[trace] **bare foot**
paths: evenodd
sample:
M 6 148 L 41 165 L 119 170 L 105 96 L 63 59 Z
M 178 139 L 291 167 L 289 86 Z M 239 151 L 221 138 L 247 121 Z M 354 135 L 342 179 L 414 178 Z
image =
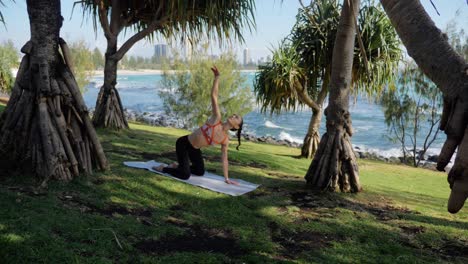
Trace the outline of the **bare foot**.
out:
M 165 169 L 166 165 L 162 164 L 160 165 L 156 167 L 157 166 L 152 167 L 152 169 L 157 171 L 162 172 L 163 170 L 164 167 Z
M 177 168 L 178 166 L 179 165 L 175 162 L 174 162 L 167 167 L 172 168 Z

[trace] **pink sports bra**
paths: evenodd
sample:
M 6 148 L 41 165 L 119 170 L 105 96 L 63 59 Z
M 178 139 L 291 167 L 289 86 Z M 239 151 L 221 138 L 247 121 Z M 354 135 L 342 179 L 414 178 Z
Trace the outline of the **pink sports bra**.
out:
M 225 135 L 222 141 L 219 142 L 214 139 L 214 128 L 222 124 L 220 120 L 219 122 L 213 125 L 206 123 L 201 127 L 200 128 L 201 131 L 206 140 L 209 145 L 221 144 L 225 144 L 224 143 L 228 137 L 225 133 Z

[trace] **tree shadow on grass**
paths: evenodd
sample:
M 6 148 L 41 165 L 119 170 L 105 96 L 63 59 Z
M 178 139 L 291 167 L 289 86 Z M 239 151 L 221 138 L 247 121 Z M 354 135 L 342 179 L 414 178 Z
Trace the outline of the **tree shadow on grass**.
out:
M 233 167 L 231 176 L 262 184 L 257 190 L 239 198 L 215 193 L 146 171 L 124 167 L 121 162 L 130 158 L 143 159 L 153 150 L 162 158 L 171 158 L 173 146 L 168 144 L 161 146 L 157 141 L 159 134 L 142 131 L 110 134 L 104 137 L 104 148 L 113 162 L 111 171 L 88 178 L 96 184 L 89 184 L 85 181 L 76 180 L 68 186 L 52 185 L 47 196 L 36 197 L 33 192 L 0 187 L 0 195 L 8 202 L 15 203 L 14 194 L 19 192 L 33 202 L 35 206 L 16 205 L 17 214 L 24 216 L 30 206 L 39 212 L 51 210 L 46 203 L 51 203 L 61 215 L 38 216 L 43 223 L 40 228 L 50 230 L 55 239 L 51 244 L 67 253 L 65 245 L 84 259 L 95 257 L 121 261 L 148 261 L 161 260 L 172 262 L 185 258 L 201 261 L 264 263 L 299 261 L 306 262 L 340 262 L 349 261 L 364 262 L 374 259 L 390 262 L 397 258 L 404 262 L 429 262 L 435 260 L 460 261 L 466 257 L 467 242 L 447 236 L 436 243 L 424 242 L 424 235 L 432 231 L 430 225 L 436 225 L 435 233 L 444 231 L 436 226 L 453 228 L 462 231 L 467 229 L 467 223 L 449 220 L 420 214 L 405 207 L 396 206 L 391 200 L 380 202 L 376 199 L 360 200 L 359 195 L 332 193 L 318 193 L 308 190 L 302 178 L 285 173 L 273 172 L 252 166 L 250 170 L 245 170 L 245 165 Z M 387 194 L 407 197 L 411 203 L 416 203 L 420 195 L 392 190 Z M 24 227 L 16 230 L 18 234 L 28 235 L 34 240 L 41 231 Z M 0 225 L 14 226 L 13 220 L 7 223 L 1 218 Z M 260 177 L 258 169 L 264 170 L 269 177 Z M 27 243 L 14 249 L 19 252 L 27 247 Z M 9 248 L 11 243 L 3 240 L 2 244 Z M 45 217 L 54 217 L 53 221 L 47 222 Z M 65 241 L 84 241 L 72 244 Z M 10 226 L 0 232 L 9 232 Z M 62 246 L 56 244 L 65 240 Z
M 339 194 L 319 193 L 310 192 L 304 188 L 295 189 L 276 187 L 290 185 L 281 180 L 274 180 L 259 193 L 255 191 L 244 197 L 230 197 L 223 195 L 208 199 L 194 194 L 201 191 L 197 188 L 189 188 L 195 193 L 187 192 L 174 192 L 146 177 L 141 179 L 142 184 L 149 186 L 158 193 L 162 193 L 166 196 L 172 197 L 175 203 L 170 210 L 171 217 L 178 219 L 174 222 L 181 224 L 185 229 L 191 226 L 195 228 L 187 233 L 196 232 L 199 226 L 213 226 L 222 233 L 236 234 L 254 232 L 249 226 L 249 222 L 256 222 L 255 231 L 256 236 L 263 232 L 264 236 L 255 243 L 262 244 L 269 240 L 277 245 L 267 252 L 274 255 L 273 260 L 333 260 L 333 254 L 316 252 L 321 250 L 329 251 L 331 246 L 337 243 L 363 243 L 367 245 L 377 245 L 394 248 L 385 254 L 398 256 L 405 253 L 409 256 L 424 251 L 423 257 L 432 258 L 453 259 L 459 257 L 468 257 L 464 252 L 467 248 L 466 243 L 448 239 L 437 246 L 433 246 L 416 241 L 411 236 L 424 233 L 426 229 L 416 226 L 398 226 L 397 220 L 416 218 L 426 223 L 442 223 L 455 228 L 464 228 L 466 224 L 455 223 L 431 217 L 421 215 L 406 208 L 387 204 L 367 203 L 354 202 Z M 396 230 L 390 231 L 370 223 L 341 224 L 337 221 L 330 221 L 344 209 L 356 214 L 357 218 L 367 214 L 374 218 L 378 225 L 389 226 Z M 277 207 L 280 212 L 285 213 L 289 210 L 283 208 L 292 206 L 298 208 L 300 214 L 296 214 L 295 227 L 288 227 L 273 217 L 262 213 L 265 207 Z M 316 231 L 304 228 L 311 222 L 326 226 L 325 230 L 336 230 L 333 232 L 320 230 Z M 216 209 L 223 205 L 237 203 L 236 211 L 229 213 L 224 210 Z M 148 243 L 154 243 L 153 250 L 162 241 L 149 239 L 142 242 L 145 246 L 143 250 L 148 250 Z M 251 237 L 244 240 L 234 235 L 229 239 L 235 239 L 237 244 L 242 245 L 249 244 Z M 240 248 L 244 255 L 255 255 L 255 248 Z M 228 215 L 227 223 L 220 222 L 223 214 Z M 186 224 L 184 219 L 190 219 L 196 223 Z M 379 246 L 376 246 L 374 254 L 379 254 Z M 314 256 L 309 256 L 309 252 L 314 252 Z M 382 240 L 389 241 L 387 246 Z M 176 242 L 169 240 L 171 245 Z M 186 239 L 186 234 L 180 237 Z M 149 254 L 159 254 L 154 252 Z

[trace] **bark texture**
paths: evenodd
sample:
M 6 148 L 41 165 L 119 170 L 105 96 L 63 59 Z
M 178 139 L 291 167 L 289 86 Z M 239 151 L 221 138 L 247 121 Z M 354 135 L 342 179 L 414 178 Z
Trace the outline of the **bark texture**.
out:
M 95 169 L 104 169 L 108 167 L 106 158 L 97 136 L 89 118 L 88 112 L 73 75 L 65 62 L 69 62 L 66 44 L 59 36 L 62 20 L 59 0 L 27 0 L 31 31 L 31 40 L 20 50 L 25 54 L 21 62 L 11 96 L 6 108 L 0 119 L 0 169 L 28 169 L 36 173 L 45 185 L 49 179 L 68 180 L 79 175 L 80 172 L 91 173 Z M 65 59 L 59 52 L 60 46 Z
M 352 78 L 351 77 L 354 49 L 355 34 L 356 30 L 353 16 L 356 16 L 359 9 L 360 0 L 351 0 L 343 2 L 343 7 L 335 41 L 332 64 L 329 101 L 329 105 L 325 111 L 327 132 L 323 135 L 317 152 L 305 177 L 308 184 L 312 189 L 335 191 L 339 188 L 342 192 L 358 192 L 362 189 L 360 185 L 358 167 L 356 161 L 356 157 L 352 149 L 351 141 L 352 131 L 351 119 L 349 112 L 349 95 Z
M 104 76 L 104 83 L 99 92 L 93 117 L 93 122 L 96 127 L 103 127 L 117 129 L 125 129 L 129 128 L 126 118 L 124 114 L 123 108 L 119 94 L 116 88 L 117 72 L 117 61 L 112 59 L 106 58 Z
M 117 129 L 129 129 L 128 124 L 123 109 L 119 94 L 116 88 L 117 80 L 117 67 L 120 60 L 126 52 L 138 40 L 134 37 L 142 34 L 138 33 L 125 43 L 119 51 L 117 47 L 118 36 L 125 26 L 121 12 L 126 8 L 121 6 L 125 2 L 117 1 L 113 1 L 111 10 L 110 23 L 108 20 L 108 11 L 101 6 L 99 9 L 99 14 L 100 20 L 107 42 L 107 47 L 105 55 L 104 83 L 100 91 L 96 102 L 95 111 L 93 117 L 93 122 L 96 127 L 101 127 Z
M 304 139 L 303 145 L 301 149 L 301 157 L 307 158 L 309 159 L 313 158 L 318 149 L 319 144 L 320 142 L 320 138 L 319 129 L 321 121 L 322 116 L 321 109 L 319 111 L 313 110 L 307 133 Z
M 447 137 L 438 159 L 437 169 L 443 172 L 458 147 L 458 152 L 453 166 L 448 175 L 448 181 L 452 189 L 448 210 L 454 214 L 460 210 L 468 196 L 468 67 L 466 61 L 448 44 L 447 37 L 435 25 L 418 0 L 407 0 L 403 1 L 391 0 L 380 0 L 392 23 L 403 42 L 409 54 L 415 61 L 423 72 L 437 85 L 444 95 L 444 105 L 440 129 L 444 131 Z
M 328 92 L 329 78 L 325 77 L 323 81 L 321 89 L 315 100 L 312 99 L 302 85 L 296 85 L 296 91 L 299 97 L 300 101 L 309 106 L 312 110 L 312 114 L 307 133 L 304 139 L 302 148 L 301 149 L 301 157 L 310 159 L 314 157 L 316 152 L 317 152 L 320 140 L 319 128 L 321 124 L 323 104 L 325 99 Z M 324 76 L 328 76 L 328 68 Z

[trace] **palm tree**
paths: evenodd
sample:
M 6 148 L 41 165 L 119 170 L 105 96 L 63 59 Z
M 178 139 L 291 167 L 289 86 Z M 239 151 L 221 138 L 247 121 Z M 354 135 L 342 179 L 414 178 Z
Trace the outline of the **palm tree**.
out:
M 189 39 L 195 42 L 201 38 L 216 39 L 220 40 L 231 39 L 243 40 L 241 29 L 246 26 L 250 28 L 254 25 L 253 14 L 254 4 L 253 0 L 240 0 L 234 1 L 214 0 L 143 0 L 139 1 L 119 0 L 82 0 L 84 13 L 93 15 L 95 28 L 99 20 L 107 41 L 107 48 L 105 56 L 104 82 L 97 99 L 93 121 L 96 126 L 118 128 L 128 128 L 127 122 L 123 114 L 123 110 L 119 95 L 115 88 L 117 76 L 117 64 L 134 44 L 144 38 L 151 40 L 155 38 L 157 33 L 166 38 L 174 38 Z M 132 29 L 137 32 L 118 48 L 117 40 L 121 31 Z
M 339 21 L 339 6 L 337 0 L 323 0 L 313 2 L 309 7 L 305 7 L 299 11 L 296 23 L 290 35 L 286 38 L 278 49 L 273 52 L 272 63 L 260 67 L 254 85 L 258 101 L 262 106 L 261 110 L 265 112 L 269 108 L 271 113 L 279 113 L 283 110 L 295 110 L 298 105 L 311 107 L 312 115 L 301 152 L 302 157 L 312 158 L 318 147 L 319 141 L 319 128 L 322 115 L 323 104 L 328 93 L 328 89 L 334 42 Z M 401 58 L 400 42 L 390 22 L 383 11 L 369 3 L 360 10 L 359 22 L 367 63 L 358 47 L 355 48 L 352 83 L 353 91 L 373 95 L 379 94 L 388 79 L 392 79 Z
M 344 1 L 338 28 L 336 35 L 332 59 L 329 104 L 325 110 L 327 131 L 323 136 L 316 154 L 305 177 L 308 185 L 315 189 L 326 190 L 334 190 L 339 187 L 342 191 L 357 192 L 361 190 L 358 168 L 355 155 L 353 151 L 350 139 L 353 134 L 349 109 L 349 97 L 351 90 L 354 51 L 355 45 L 356 24 L 355 19 L 358 13 L 360 0 L 351 0 L 349 1 Z
M 95 169 L 106 169 L 108 165 L 104 153 L 88 115 L 87 109 L 79 91 L 78 86 L 68 65 L 70 61 L 69 50 L 66 43 L 59 37 L 63 19 L 60 10 L 60 0 L 27 0 L 27 7 L 30 21 L 31 39 L 25 44 L 21 50 L 25 55 L 22 59 L 8 104 L 0 119 L 0 169 L 5 170 L 12 168 L 30 169 L 42 179 L 45 185 L 49 179 L 70 180 L 81 172 L 90 173 Z
M 463 206 L 468 196 L 468 90 L 468 71 L 467 62 L 450 45 L 446 37 L 435 25 L 418 0 L 399 1 L 395 0 L 381 0 L 382 5 L 409 53 L 421 69 L 438 87 L 444 95 L 444 104 L 440 129 L 446 133 L 447 137 L 438 159 L 437 169 L 443 171 L 458 147 L 458 152 L 453 166 L 448 175 L 448 180 L 452 189 L 447 209 L 452 213 L 458 212 Z

